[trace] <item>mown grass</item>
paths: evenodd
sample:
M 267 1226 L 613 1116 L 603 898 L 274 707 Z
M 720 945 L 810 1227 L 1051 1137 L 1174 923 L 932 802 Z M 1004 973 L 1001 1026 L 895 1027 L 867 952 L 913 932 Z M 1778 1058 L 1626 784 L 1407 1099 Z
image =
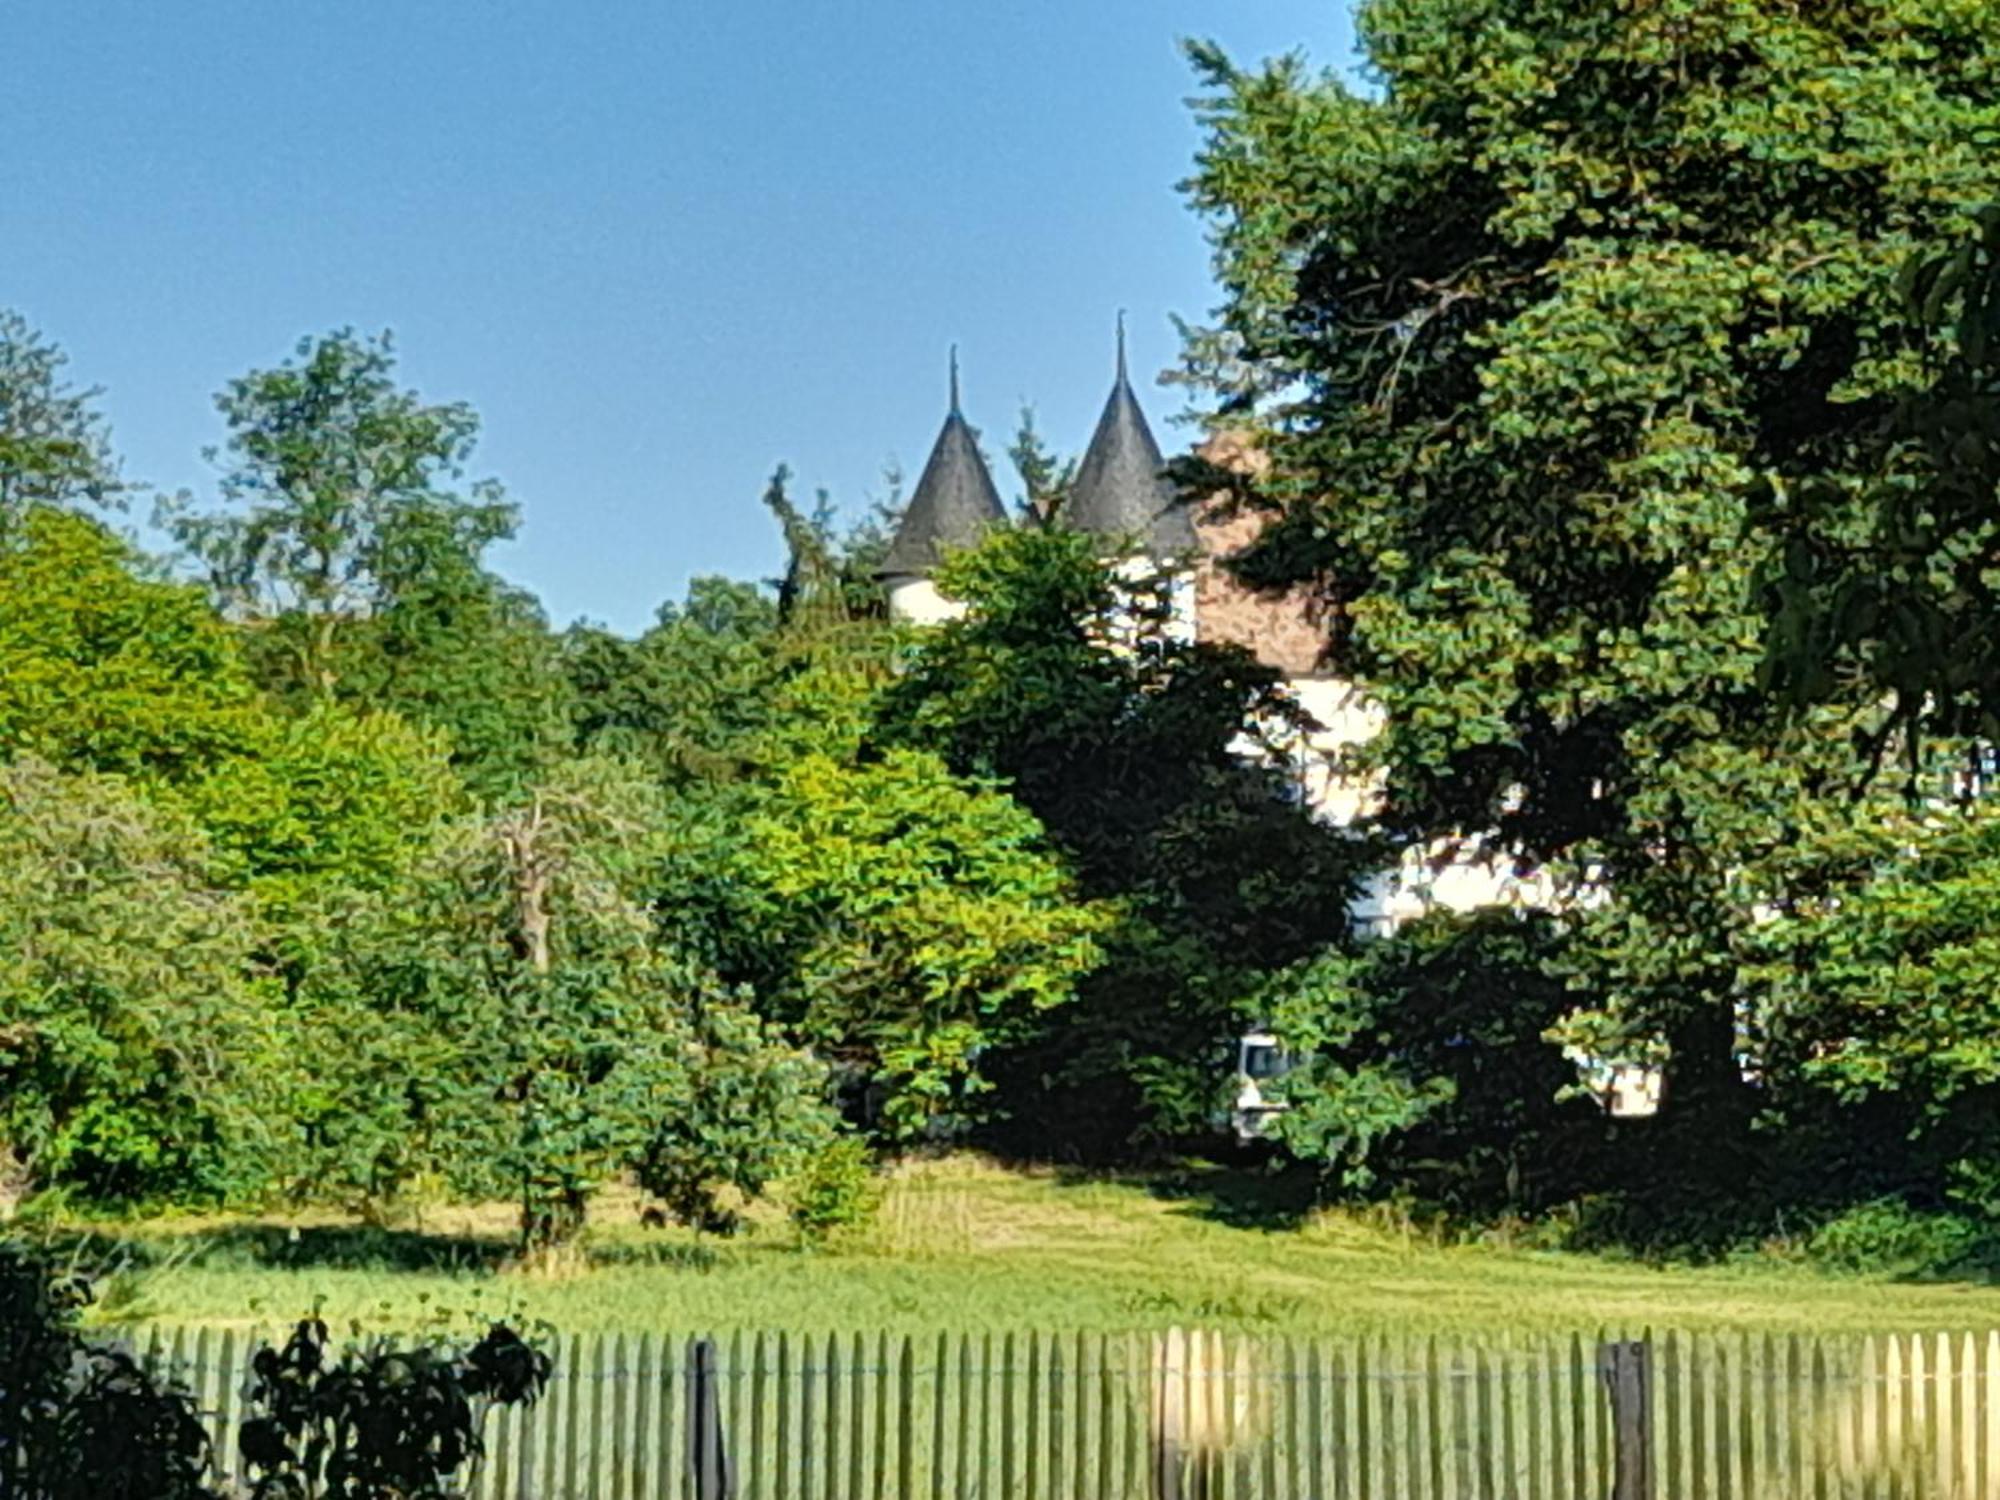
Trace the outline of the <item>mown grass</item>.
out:
M 1833 1275 L 1767 1258 L 1713 1267 L 1656 1267 L 1610 1257 L 1441 1241 L 1413 1228 L 1344 1214 L 1288 1215 L 1260 1193 L 1256 1179 L 1222 1172 L 1117 1180 L 1018 1170 L 961 1158 L 904 1167 L 889 1180 L 879 1220 L 844 1245 L 802 1252 L 782 1220 L 764 1214 L 729 1241 L 643 1226 L 635 1199 L 616 1193 L 596 1211 L 589 1270 L 563 1280 L 538 1279 L 506 1269 L 511 1224 L 504 1208 L 438 1211 L 411 1228 L 387 1230 L 329 1219 L 177 1219 L 82 1226 L 87 1261 L 125 1263 L 102 1315 L 138 1322 L 275 1325 L 320 1307 L 329 1320 L 378 1328 L 409 1327 L 441 1315 L 506 1315 L 568 1330 L 781 1328 L 794 1330 L 1137 1329 L 1190 1323 L 1261 1332 L 1480 1332 L 1659 1327 L 1882 1332 L 2000 1327 L 2000 1288 L 1974 1283 L 1915 1284 Z

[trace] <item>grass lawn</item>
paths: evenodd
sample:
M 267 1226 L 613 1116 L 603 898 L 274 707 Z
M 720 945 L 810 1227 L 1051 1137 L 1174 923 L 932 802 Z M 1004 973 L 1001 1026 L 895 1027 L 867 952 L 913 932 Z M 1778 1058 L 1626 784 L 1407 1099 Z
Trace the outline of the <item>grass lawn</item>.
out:
M 133 1269 L 111 1279 L 101 1317 L 176 1323 L 273 1325 L 321 1307 L 330 1321 L 406 1327 L 442 1314 L 509 1315 L 570 1330 L 767 1328 L 795 1330 L 1132 1329 L 1192 1323 L 1257 1332 L 1482 1332 L 1660 1328 L 1879 1331 L 2000 1328 L 2000 1288 L 1979 1284 L 1910 1284 L 1841 1276 L 1769 1260 L 1705 1268 L 1657 1268 L 1607 1257 L 1433 1242 L 1423 1236 L 1337 1214 L 1294 1220 L 1272 1214 L 1250 1178 L 1218 1172 L 1167 1180 L 1080 1178 L 959 1159 L 905 1167 L 889 1181 L 880 1219 L 846 1246 L 814 1254 L 799 1252 L 782 1222 L 761 1217 L 731 1241 L 642 1226 L 630 1196 L 612 1194 L 593 1212 L 592 1267 L 566 1280 L 537 1279 L 505 1270 L 511 1225 L 506 1209 L 437 1211 L 412 1230 L 379 1230 L 327 1218 L 179 1219 L 89 1227 L 89 1259 L 123 1253 Z

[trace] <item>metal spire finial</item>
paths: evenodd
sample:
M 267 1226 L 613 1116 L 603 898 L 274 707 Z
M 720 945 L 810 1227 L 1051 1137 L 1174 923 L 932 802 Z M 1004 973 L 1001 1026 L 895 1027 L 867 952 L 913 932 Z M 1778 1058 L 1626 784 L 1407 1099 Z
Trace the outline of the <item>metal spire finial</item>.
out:
M 958 358 L 958 350 L 955 343 L 950 347 L 950 367 L 949 386 L 950 410 L 954 415 L 960 412 L 960 400 Z
M 1117 378 L 1120 383 L 1127 382 L 1127 370 L 1125 320 L 1126 314 L 1122 307 L 1117 314 Z

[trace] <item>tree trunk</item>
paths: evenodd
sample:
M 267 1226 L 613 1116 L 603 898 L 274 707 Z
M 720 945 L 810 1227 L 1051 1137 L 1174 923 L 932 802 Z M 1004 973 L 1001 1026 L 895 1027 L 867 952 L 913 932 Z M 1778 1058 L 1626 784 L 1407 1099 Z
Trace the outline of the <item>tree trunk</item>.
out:
M 530 1183 L 523 1197 L 521 1258 L 524 1269 L 543 1274 L 560 1275 L 580 1267 L 579 1238 L 587 1216 L 587 1195 L 572 1186 L 543 1192 Z

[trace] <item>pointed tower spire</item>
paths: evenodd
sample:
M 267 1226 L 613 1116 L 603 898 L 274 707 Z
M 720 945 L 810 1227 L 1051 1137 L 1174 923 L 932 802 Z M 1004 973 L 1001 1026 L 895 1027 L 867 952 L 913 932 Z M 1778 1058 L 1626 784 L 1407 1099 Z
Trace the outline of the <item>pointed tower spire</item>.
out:
M 971 429 L 961 412 L 957 351 L 954 345 L 951 352 L 948 414 L 877 576 L 890 580 L 929 578 L 946 551 L 976 546 L 990 529 L 1007 525 L 1007 513 Z
M 1173 558 L 1194 548 L 1196 539 L 1189 512 L 1164 474 L 1165 464 L 1128 379 L 1124 316 L 1122 309 L 1117 322 L 1116 375 L 1113 389 L 1079 468 L 1064 515 L 1075 528 L 1097 534 L 1114 543 L 1136 542 L 1154 558 Z

